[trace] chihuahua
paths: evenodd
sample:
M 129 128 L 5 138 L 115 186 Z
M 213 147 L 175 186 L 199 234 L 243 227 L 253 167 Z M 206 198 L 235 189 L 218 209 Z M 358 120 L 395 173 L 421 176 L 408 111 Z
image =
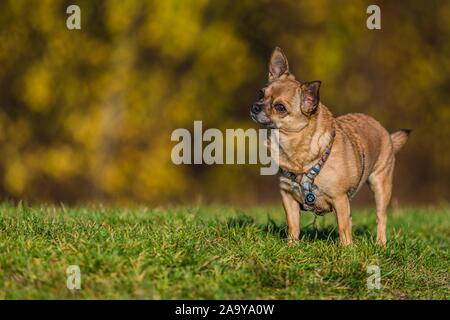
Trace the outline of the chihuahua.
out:
M 395 155 L 406 142 L 411 130 L 403 129 L 391 134 L 377 121 L 368 115 L 356 113 L 335 117 L 319 98 L 320 81 L 300 82 L 290 73 L 288 61 L 281 49 L 277 47 L 272 53 L 269 64 L 268 84 L 259 92 L 258 101 L 251 106 L 250 115 L 253 120 L 268 128 L 277 129 L 279 133 L 278 150 L 279 158 L 278 163 L 281 172 L 279 186 L 288 226 L 288 241 L 293 244 L 300 236 L 300 210 L 308 210 L 320 215 L 333 211 L 336 213 L 340 242 L 344 245 L 350 245 L 352 241 L 352 221 L 350 207 L 350 200 L 360 189 L 367 182 L 375 197 L 377 220 L 377 244 L 386 245 L 386 228 L 387 218 L 386 211 L 391 195 Z

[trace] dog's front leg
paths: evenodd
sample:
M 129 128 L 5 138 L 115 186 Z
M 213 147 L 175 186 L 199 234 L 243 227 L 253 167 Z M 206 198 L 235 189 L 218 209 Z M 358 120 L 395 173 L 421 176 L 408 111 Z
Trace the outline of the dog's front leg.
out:
M 347 195 L 345 195 L 338 198 L 334 200 L 334 208 L 336 212 L 340 241 L 344 245 L 348 245 L 352 244 L 352 222 L 349 201 Z
M 288 191 L 281 190 L 282 201 L 286 216 L 287 220 L 288 228 L 288 243 L 291 244 L 298 240 L 300 232 L 300 206 L 291 193 L 287 192 Z

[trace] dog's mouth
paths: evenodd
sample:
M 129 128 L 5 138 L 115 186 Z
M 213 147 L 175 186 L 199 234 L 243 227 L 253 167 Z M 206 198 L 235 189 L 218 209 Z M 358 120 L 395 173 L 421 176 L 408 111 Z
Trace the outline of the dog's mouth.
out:
M 258 119 L 257 115 L 250 111 L 250 116 L 253 121 L 270 129 L 275 129 L 276 127 L 274 123 L 270 121 L 265 122 Z
M 249 113 L 251 118 L 254 122 L 259 123 L 259 121 L 257 119 L 255 114 L 250 111 L 250 113 Z

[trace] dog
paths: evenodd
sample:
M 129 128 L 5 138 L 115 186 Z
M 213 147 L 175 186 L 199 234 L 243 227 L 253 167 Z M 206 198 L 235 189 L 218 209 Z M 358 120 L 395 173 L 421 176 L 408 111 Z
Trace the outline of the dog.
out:
M 276 46 L 272 53 L 269 64 L 268 84 L 259 92 L 258 101 L 251 106 L 250 115 L 254 121 L 268 128 L 277 129 L 279 136 L 279 158 L 278 163 L 281 173 L 279 186 L 288 226 L 288 242 L 292 243 L 299 239 L 300 231 L 300 210 L 309 210 L 319 215 L 334 211 L 337 219 L 340 243 L 344 245 L 352 245 L 352 220 L 350 208 L 350 200 L 360 189 L 367 182 L 375 197 L 377 221 L 377 243 L 385 246 L 387 216 L 386 211 L 391 195 L 395 155 L 407 141 L 411 130 L 403 129 L 390 134 L 378 121 L 365 114 L 353 113 L 335 117 L 319 98 L 320 81 L 303 82 L 297 81 L 294 75 L 290 73 L 288 61 L 282 50 Z

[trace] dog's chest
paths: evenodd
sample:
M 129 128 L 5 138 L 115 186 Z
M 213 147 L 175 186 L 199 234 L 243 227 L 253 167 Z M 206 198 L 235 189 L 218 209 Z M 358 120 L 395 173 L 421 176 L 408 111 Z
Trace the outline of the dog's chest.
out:
M 290 179 L 281 175 L 280 180 L 280 189 L 281 189 L 292 194 L 295 199 L 302 205 L 302 208 L 305 208 L 305 197 L 299 184 L 294 182 Z M 317 185 L 317 187 L 314 191 L 316 198 L 314 206 L 314 209 L 310 210 L 316 214 L 321 215 L 332 211 L 331 199 L 320 190 L 320 185 Z

